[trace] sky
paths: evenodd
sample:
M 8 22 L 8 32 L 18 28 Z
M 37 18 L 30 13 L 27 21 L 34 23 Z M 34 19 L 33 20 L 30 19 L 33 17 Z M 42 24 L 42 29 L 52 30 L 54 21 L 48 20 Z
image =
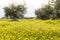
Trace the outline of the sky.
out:
M 35 12 L 35 9 L 39 8 L 48 3 L 48 0 L 0 0 L 0 18 L 4 16 L 5 12 L 4 14 L 4 9 L 3 8 L 7 6 L 8 6 L 13 3 L 17 4 L 21 4 L 25 2 L 23 1 L 25 1 L 27 9 L 27 13 L 23 16 L 28 17 L 35 17 L 34 10 Z

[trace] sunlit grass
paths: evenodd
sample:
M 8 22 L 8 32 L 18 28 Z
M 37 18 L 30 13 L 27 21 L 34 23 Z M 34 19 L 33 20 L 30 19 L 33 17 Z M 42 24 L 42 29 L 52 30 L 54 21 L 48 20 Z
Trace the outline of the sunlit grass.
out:
M 60 20 L 20 20 L 15 22 L 15 21 L 12 22 L 8 20 L 0 20 L 0 40 L 60 40 Z

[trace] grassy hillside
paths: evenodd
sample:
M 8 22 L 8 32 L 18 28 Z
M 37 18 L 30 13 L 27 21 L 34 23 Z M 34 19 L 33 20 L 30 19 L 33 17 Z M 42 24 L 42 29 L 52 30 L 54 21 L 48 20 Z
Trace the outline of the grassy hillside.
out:
M 0 20 L 0 40 L 60 40 L 60 20 L 21 20 L 17 22 L 13 22 L 5 20 Z

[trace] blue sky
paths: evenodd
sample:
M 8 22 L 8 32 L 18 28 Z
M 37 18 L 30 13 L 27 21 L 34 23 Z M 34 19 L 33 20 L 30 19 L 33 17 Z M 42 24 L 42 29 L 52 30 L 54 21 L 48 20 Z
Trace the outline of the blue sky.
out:
M 4 0 L 0 0 L 0 18 L 4 16 L 5 12 L 4 14 L 4 9 L 2 9 L 6 6 L 10 6 L 8 5 L 11 4 L 14 2 L 16 4 L 22 4 L 23 2 L 24 1 L 26 2 L 27 12 L 25 15 L 27 17 L 35 17 L 34 10 L 35 12 L 35 8 L 36 9 L 43 6 L 44 3 L 44 5 L 48 3 L 48 0 Z

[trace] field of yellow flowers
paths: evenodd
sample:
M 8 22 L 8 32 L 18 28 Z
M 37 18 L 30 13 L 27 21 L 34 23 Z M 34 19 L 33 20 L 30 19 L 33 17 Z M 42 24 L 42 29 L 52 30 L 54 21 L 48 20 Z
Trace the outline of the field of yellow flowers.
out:
M 21 20 L 17 22 L 14 22 L 6 20 L 0 20 L 0 40 L 60 40 L 60 20 Z

